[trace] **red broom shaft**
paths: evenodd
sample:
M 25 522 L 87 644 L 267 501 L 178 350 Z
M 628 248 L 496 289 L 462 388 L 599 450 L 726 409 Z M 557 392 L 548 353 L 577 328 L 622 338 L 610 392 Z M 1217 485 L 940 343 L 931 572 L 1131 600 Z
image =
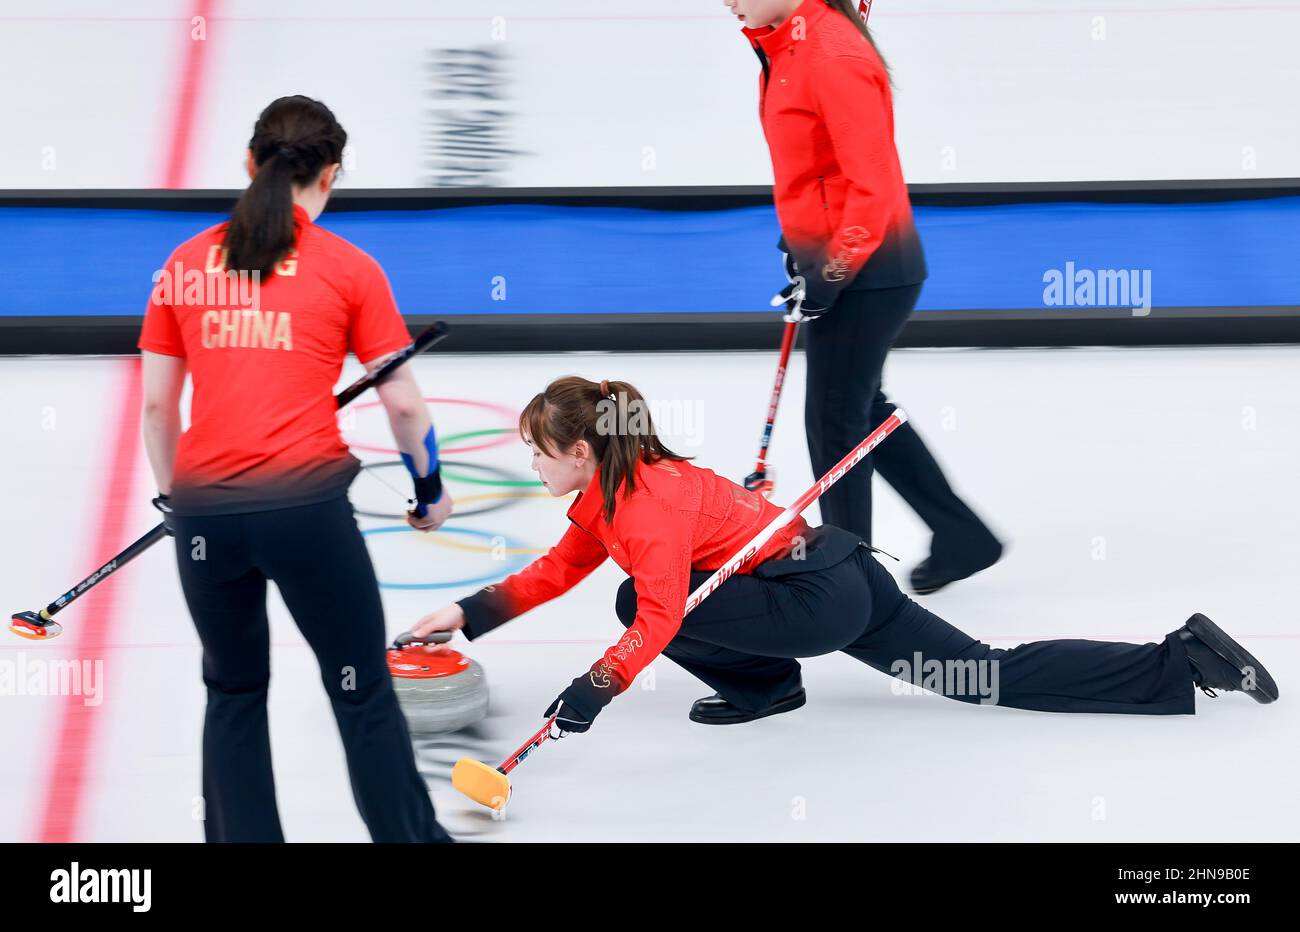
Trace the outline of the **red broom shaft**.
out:
M 771 396 L 755 472 L 760 474 L 765 473 L 765 464 L 789 360 L 799 323 L 790 320 L 785 326 L 773 391 Z

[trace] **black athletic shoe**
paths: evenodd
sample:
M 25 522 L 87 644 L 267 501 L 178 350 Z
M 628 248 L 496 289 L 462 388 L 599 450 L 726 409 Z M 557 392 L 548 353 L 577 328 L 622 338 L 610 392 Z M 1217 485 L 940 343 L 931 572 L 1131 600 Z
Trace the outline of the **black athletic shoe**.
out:
M 794 710 L 806 704 L 806 692 L 801 686 L 798 690 L 760 710 L 752 712 L 741 709 L 717 695 L 698 700 L 692 705 L 689 715 L 689 720 L 703 724 L 719 725 L 744 723 L 772 715 Z
M 981 559 L 972 564 L 962 565 L 952 565 L 931 556 L 916 566 L 910 574 L 911 587 L 916 594 L 925 595 L 933 593 L 954 582 L 964 579 L 992 566 L 1001 558 L 1005 548 L 1000 542 L 994 541 L 992 546 Z
M 1217 696 L 1215 690 L 1248 692 L 1258 703 L 1270 703 L 1276 700 L 1279 694 L 1276 683 L 1268 672 L 1252 655 L 1204 615 L 1197 613 L 1190 617 L 1186 624 L 1176 631 L 1185 648 L 1193 669 L 1194 683 L 1211 697 Z M 1253 685 L 1247 685 L 1252 677 Z

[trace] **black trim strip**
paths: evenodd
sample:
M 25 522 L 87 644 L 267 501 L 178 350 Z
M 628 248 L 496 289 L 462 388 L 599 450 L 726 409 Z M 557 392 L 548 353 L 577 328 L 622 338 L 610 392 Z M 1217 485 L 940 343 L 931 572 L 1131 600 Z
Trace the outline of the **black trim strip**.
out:
M 331 199 L 329 211 L 428 209 L 472 206 L 493 203 L 527 203 L 578 206 L 619 206 L 666 210 L 712 210 L 772 204 L 771 186 L 736 185 L 730 186 L 593 187 L 573 188 L 455 188 L 339 189 Z M 985 204 L 1078 201 L 1125 203 L 1163 203 L 1241 200 L 1300 195 L 1300 178 L 1269 178 L 1265 179 L 1201 179 L 1153 181 L 969 183 L 908 185 L 913 204 L 928 206 L 960 206 Z M 232 189 L 160 190 L 154 189 L 0 190 L 0 207 L 87 207 L 189 211 L 229 211 L 242 191 Z
M 903 347 L 1050 347 L 1088 345 L 1183 345 L 1300 343 L 1300 310 L 1299 306 L 1254 308 L 1154 308 L 1149 316 L 1135 317 L 1126 309 L 984 311 L 980 310 L 920 312 L 908 323 L 896 345 Z M 783 324 L 779 315 L 770 313 L 704 314 L 436 315 L 453 328 L 439 352 L 488 352 L 551 353 L 571 351 L 683 351 L 774 350 L 779 345 Z M 134 354 L 141 323 L 140 316 L 50 317 L 0 318 L 0 354 Z M 410 315 L 406 321 L 414 334 L 436 318 L 427 315 Z

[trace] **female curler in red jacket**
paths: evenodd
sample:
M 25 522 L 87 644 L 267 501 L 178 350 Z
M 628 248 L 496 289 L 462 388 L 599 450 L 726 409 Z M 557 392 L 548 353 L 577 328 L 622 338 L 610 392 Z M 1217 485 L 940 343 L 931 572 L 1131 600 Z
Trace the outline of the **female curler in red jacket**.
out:
M 758 534 L 782 513 L 782 508 L 670 450 L 657 437 L 646 400 L 631 384 L 570 376 L 554 381 L 523 408 L 518 426 L 545 487 L 554 497 L 579 492 L 567 511 L 571 526 L 546 554 L 507 578 L 420 619 L 411 636 L 459 630 L 472 640 L 567 592 L 610 558 L 630 577 L 619 589 L 613 609 L 627 631 L 559 693 L 546 712 L 563 732 L 586 732 L 597 715 L 655 658 L 664 654 L 715 691 L 692 705 L 688 718 L 701 724 L 735 724 L 797 709 L 806 703 L 798 658 L 843 651 L 863 663 L 960 701 L 1043 711 L 1171 714 L 1194 713 L 1194 687 L 1246 690 L 1263 703 L 1277 697 L 1276 686 L 1256 660 L 1201 614 L 1156 643 L 1134 644 L 1071 639 L 1043 641 L 998 650 L 965 634 L 905 596 L 859 535 L 831 525 L 813 527 L 796 517 L 762 543 Z M 759 552 L 701 600 L 687 598 L 752 541 Z M 931 675 L 934 666 L 965 671 L 960 678 Z M 879 450 L 896 440 L 898 426 Z
M 745 24 L 744 32 L 759 60 L 759 113 L 774 169 L 774 197 L 790 283 L 773 303 L 785 303 L 788 320 L 810 320 L 804 328 L 807 368 L 805 422 L 813 474 L 821 474 L 894 407 L 880 387 L 886 356 L 915 307 L 927 272 L 894 139 L 893 91 L 889 74 L 861 14 L 848 0 L 726 0 L 726 4 Z M 933 532 L 930 555 L 910 575 L 914 591 L 927 594 L 994 564 L 1002 555 L 1002 543 L 955 493 L 914 427 L 909 423 L 825 496 L 820 505 L 824 518 L 871 541 L 873 467 L 891 484 Z

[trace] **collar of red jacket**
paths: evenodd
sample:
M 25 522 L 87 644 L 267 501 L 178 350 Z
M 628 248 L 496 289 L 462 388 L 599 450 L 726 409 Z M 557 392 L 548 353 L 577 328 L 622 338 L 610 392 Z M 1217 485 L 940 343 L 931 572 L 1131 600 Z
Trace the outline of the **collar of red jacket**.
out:
M 567 511 L 567 515 L 572 521 L 585 530 L 590 530 L 603 520 L 602 512 L 604 503 L 600 480 L 601 475 L 599 465 L 593 477 L 586 489 L 578 495 Z
M 295 224 L 301 226 L 311 225 L 312 221 L 307 211 L 300 205 L 295 202 L 292 206 L 293 215 Z
M 804 31 L 827 11 L 825 0 L 804 0 L 780 26 L 756 28 L 742 27 L 742 31 L 754 46 L 762 49 L 769 59 L 793 45 L 798 39 L 794 38 L 795 25 L 802 21 Z

